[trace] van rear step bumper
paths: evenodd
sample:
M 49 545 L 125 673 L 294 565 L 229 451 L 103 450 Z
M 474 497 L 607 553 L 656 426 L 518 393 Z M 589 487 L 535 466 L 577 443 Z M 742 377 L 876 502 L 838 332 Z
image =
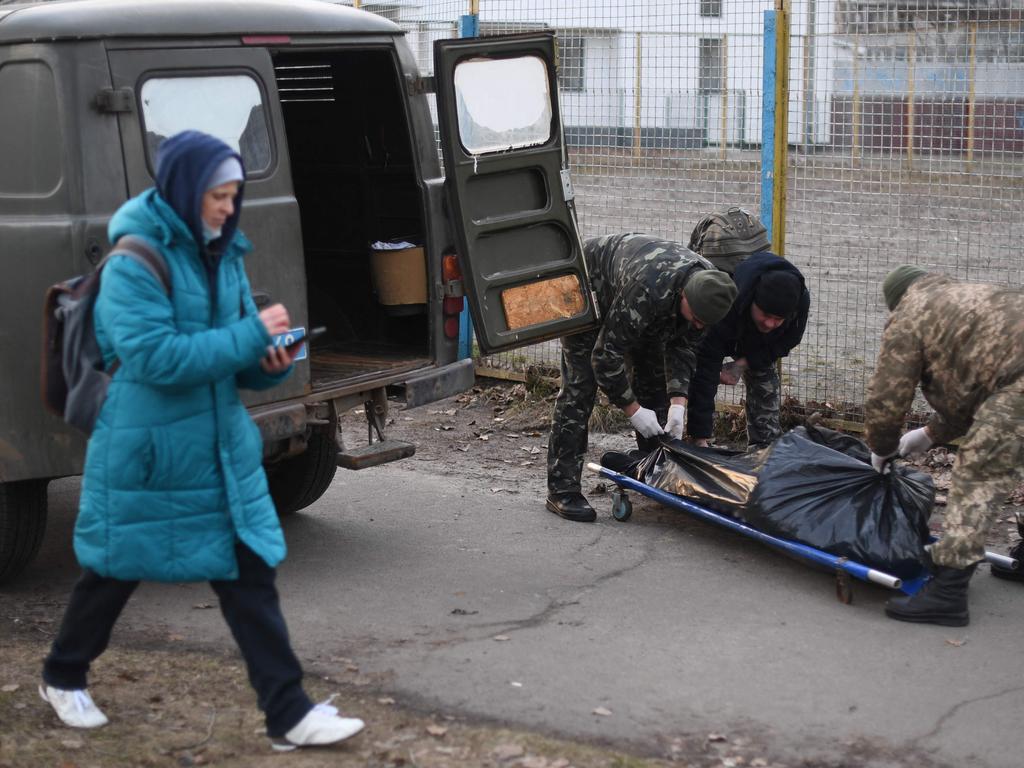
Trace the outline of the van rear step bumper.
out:
M 338 453 L 337 463 L 339 467 L 355 470 L 363 469 L 410 457 L 415 453 L 415 444 L 393 439 L 386 439 L 350 450 L 344 450 Z
M 466 358 L 407 379 L 404 383 L 406 409 L 412 408 L 446 398 L 470 389 L 475 384 L 475 372 L 472 358 Z

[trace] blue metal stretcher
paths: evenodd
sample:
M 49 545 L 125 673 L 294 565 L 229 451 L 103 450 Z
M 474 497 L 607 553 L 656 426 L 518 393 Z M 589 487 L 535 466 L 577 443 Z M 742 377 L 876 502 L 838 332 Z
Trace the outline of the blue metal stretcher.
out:
M 729 516 L 715 512 L 677 495 L 659 489 L 595 463 L 588 463 L 587 468 L 615 484 L 620 489 L 632 490 L 668 506 L 725 528 L 732 530 L 804 560 L 833 570 L 837 577 L 837 596 L 841 602 L 849 603 L 852 599 L 849 577 L 876 584 L 911 595 L 919 591 L 927 579 L 927 573 L 923 567 L 920 574 L 910 579 L 902 579 L 843 557 L 839 557 L 801 543 L 769 535 Z M 615 520 L 624 521 L 630 517 L 633 507 L 626 494 L 620 490 L 612 493 L 612 513 Z M 1019 567 L 1018 560 L 986 551 L 986 560 L 1014 570 Z

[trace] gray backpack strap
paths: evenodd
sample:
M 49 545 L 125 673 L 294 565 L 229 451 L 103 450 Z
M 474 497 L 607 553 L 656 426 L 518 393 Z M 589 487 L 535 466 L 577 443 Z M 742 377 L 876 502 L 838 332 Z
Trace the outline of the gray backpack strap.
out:
M 158 280 L 164 288 L 167 294 L 171 296 L 172 286 L 169 268 L 162 254 L 155 250 L 143 239 L 135 236 L 128 235 L 120 238 L 104 261 L 114 255 L 125 255 L 148 269 Z

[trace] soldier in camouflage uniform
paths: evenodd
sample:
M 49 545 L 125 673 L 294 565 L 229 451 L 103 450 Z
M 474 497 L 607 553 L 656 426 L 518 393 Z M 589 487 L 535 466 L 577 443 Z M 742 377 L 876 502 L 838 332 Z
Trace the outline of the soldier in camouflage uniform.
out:
M 614 405 L 622 408 L 637 431 L 640 448 L 650 450 L 658 444 L 657 435 L 667 432 L 681 438 L 684 429 L 686 395 L 694 364 L 694 351 L 706 325 L 716 323 L 728 310 L 737 292 L 730 278 L 681 244 L 631 232 L 592 239 L 585 243 L 584 256 L 603 322 L 598 329 L 562 338 L 561 366 L 562 386 L 556 399 L 548 452 L 548 509 L 567 519 L 584 522 L 595 520 L 595 512 L 581 493 L 581 471 L 588 440 L 588 424 L 599 386 Z
M 906 265 L 891 272 L 882 287 L 890 313 L 865 406 L 866 436 L 875 469 L 884 473 L 891 458 L 924 452 L 935 443 L 947 443 L 963 435 L 954 468 L 941 540 L 928 547 L 932 578 L 916 596 L 889 599 L 885 613 L 895 619 L 962 627 L 968 623 L 967 586 L 978 562 L 984 558 L 986 535 L 1006 495 L 1024 479 L 1024 291 L 1003 286 L 966 283 Z M 919 381 L 923 395 L 935 411 L 926 426 L 898 436 Z M 1024 573 L 992 565 L 992 574 L 1024 582 Z M 1018 542 L 1010 556 L 1022 559 L 1024 546 Z M 1024 522 L 1018 516 L 1018 529 L 1024 536 Z
M 744 383 L 748 447 L 754 449 L 766 446 L 782 434 L 780 419 L 780 383 L 776 362 L 799 344 L 806 327 L 810 305 L 810 296 L 801 273 L 794 265 L 770 252 L 765 228 L 756 218 L 741 208 L 733 208 L 701 219 L 691 237 L 691 245 L 721 269 L 733 273 L 738 291 L 737 299 L 724 319 L 710 330 L 698 349 L 696 370 L 690 384 L 688 433 L 694 444 L 706 446 L 712 434 L 716 395 L 719 384 L 734 385 L 742 378 Z M 723 366 L 724 357 L 731 357 L 732 361 Z

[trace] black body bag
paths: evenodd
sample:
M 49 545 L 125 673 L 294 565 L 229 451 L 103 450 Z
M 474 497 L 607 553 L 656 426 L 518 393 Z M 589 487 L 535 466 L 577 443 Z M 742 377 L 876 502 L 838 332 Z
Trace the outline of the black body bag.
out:
M 922 569 L 923 547 L 929 537 L 928 523 L 936 491 L 929 475 L 895 463 L 889 473 L 880 476 L 870 465 L 870 453 L 864 442 L 832 430 L 811 426 L 795 428 L 761 451 L 741 453 L 696 447 L 676 440 L 669 441 L 638 462 L 623 461 L 623 454 L 606 454 L 601 463 L 652 486 L 689 499 L 715 511 L 736 517 L 764 533 L 799 542 L 904 579 L 918 576 Z

